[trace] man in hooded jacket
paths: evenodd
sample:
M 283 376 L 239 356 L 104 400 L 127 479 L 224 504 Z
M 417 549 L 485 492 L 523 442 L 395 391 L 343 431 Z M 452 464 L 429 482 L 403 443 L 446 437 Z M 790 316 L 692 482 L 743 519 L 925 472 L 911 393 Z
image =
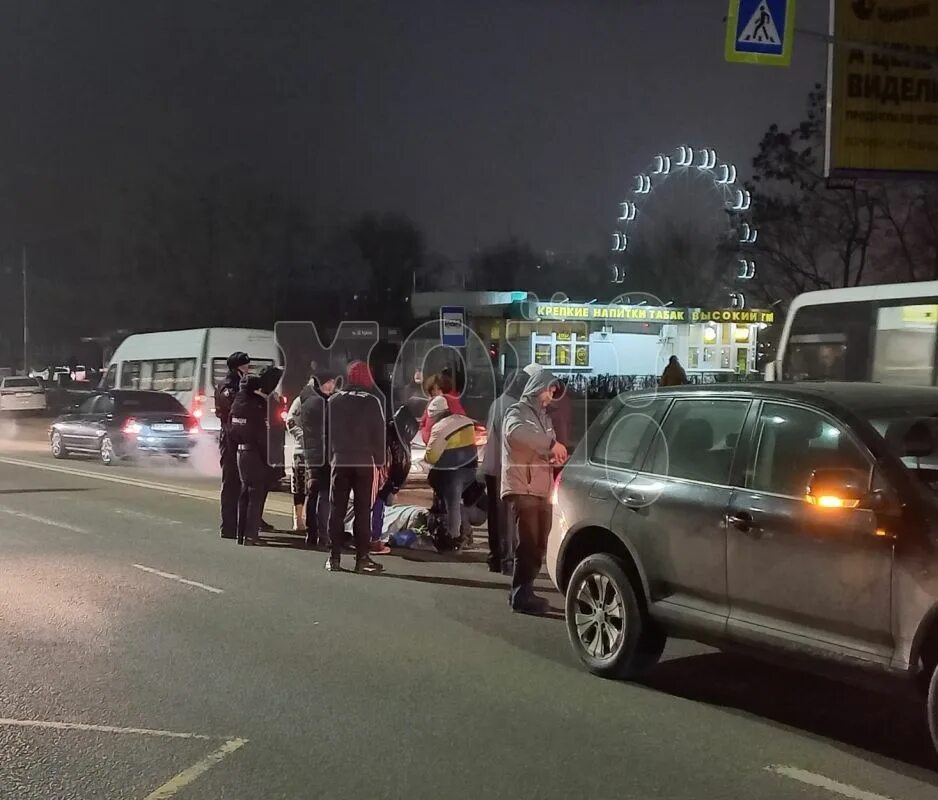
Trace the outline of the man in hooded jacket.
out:
M 489 548 L 488 565 L 491 572 L 502 572 L 508 575 L 513 573 L 515 548 L 517 536 L 507 505 L 500 495 L 502 460 L 502 439 L 504 420 L 509 408 L 520 400 L 526 381 L 525 372 L 513 371 L 506 376 L 503 393 L 492 402 L 487 419 L 487 440 L 484 448 L 481 471 L 486 485 L 488 541 Z
M 548 370 L 532 370 L 523 392 L 521 400 L 509 408 L 505 418 L 502 438 L 501 497 L 507 501 L 518 530 L 518 538 L 510 598 L 511 609 L 522 613 L 539 614 L 549 610 L 548 601 L 534 594 L 534 584 L 543 563 L 552 519 L 551 496 L 554 483 L 554 468 L 567 460 L 567 450 L 557 439 L 547 410 L 553 398 L 556 379 Z
M 329 542 L 328 524 L 329 520 L 331 472 L 329 461 L 328 428 L 328 400 L 335 390 L 336 375 L 321 369 L 318 376 L 310 381 L 310 391 L 304 389 L 298 413 L 302 434 L 306 482 L 305 486 L 306 500 L 305 520 L 307 528 L 306 547 L 327 546 Z
M 356 573 L 379 574 L 384 568 L 370 558 L 371 512 L 378 492 L 380 476 L 386 464 L 386 424 L 384 416 L 384 405 L 378 395 L 375 382 L 368 364 L 355 360 L 347 368 L 347 384 L 328 399 L 329 437 L 332 471 L 331 502 L 329 525 L 331 555 L 326 564 L 326 569 L 331 572 L 339 572 L 345 521 L 350 494 L 353 498 L 354 515 L 353 532 L 356 549 Z
M 238 509 L 237 536 L 239 544 L 252 545 L 258 542 L 263 509 L 270 483 L 270 469 L 268 459 L 268 398 L 275 390 L 282 375 L 282 370 L 275 367 L 267 367 L 259 375 L 245 377 L 231 407 L 230 422 L 230 435 L 233 442 L 237 444 L 237 456 L 241 485 Z

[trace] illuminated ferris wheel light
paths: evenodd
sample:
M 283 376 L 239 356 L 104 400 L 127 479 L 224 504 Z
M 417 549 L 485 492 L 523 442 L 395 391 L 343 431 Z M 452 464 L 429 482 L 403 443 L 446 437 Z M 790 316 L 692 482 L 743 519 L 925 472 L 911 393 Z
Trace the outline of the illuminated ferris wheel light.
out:
M 739 259 L 739 270 L 737 276 L 738 280 L 751 280 L 755 277 L 756 271 L 756 266 L 755 262 L 749 259 Z
M 699 156 L 700 161 L 697 168 L 704 171 L 713 169 L 716 165 L 717 160 L 716 153 L 714 150 L 708 148 L 700 151 Z
M 626 222 L 630 222 L 635 220 L 637 213 L 637 207 L 635 203 L 628 201 L 620 203 L 622 211 L 618 221 Z
M 735 196 L 735 200 L 732 205 L 732 211 L 748 211 L 751 207 L 751 194 L 748 190 L 742 189 L 738 189 Z
M 666 175 L 670 174 L 672 163 L 670 156 L 660 155 L 655 156 L 653 174 L 658 175 Z
M 694 160 L 694 149 L 687 146 L 680 146 L 678 149 L 678 156 L 677 165 L 680 167 L 688 167 L 692 165 Z
M 737 169 L 735 165 L 731 164 L 722 164 L 719 169 L 718 173 L 717 182 L 723 185 L 731 185 L 735 183 L 737 178 Z
M 651 189 L 651 178 L 646 174 L 636 175 L 636 184 L 635 193 L 640 194 L 649 194 Z
M 748 222 L 742 224 L 740 235 L 740 244 L 756 244 L 758 237 L 758 230 Z
M 628 238 L 626 234 L 622 232 L 617 232 L 613 234 L 613 252 L 625 252 L 628 245 Z

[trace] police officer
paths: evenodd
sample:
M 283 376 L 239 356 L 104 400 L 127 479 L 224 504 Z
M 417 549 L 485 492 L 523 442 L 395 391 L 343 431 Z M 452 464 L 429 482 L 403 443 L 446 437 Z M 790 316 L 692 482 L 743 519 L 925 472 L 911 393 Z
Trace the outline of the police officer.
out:
M 270 482 L 270 469 L 268 461 L 268 432 L 267 428 L 268 398 L 274 391 L 283 372 L 277 367 L 267 367 L 257 376 L 249 376 L 244 379 L 231 407 L 230 416 L 230 437 L 237 445 L 237 463 L 241 484 L 238 508 L 237 535 L 239 544 L 250 545 L 257 543 L 261 524 L 261 518 Z
M 238 351 L 231 354 L 227 360 L 228 373 L 225 379 L 215 387 L 215 412 L 220 421 L 219 448 L 222 474 L 221 479 L 221 537 L 225 539 L 235 539 L 237 535 L 238 505 L 241 486 L 237 463 L 237 446 L 230 441 L 230 416 L 232 404 L 239 390 L 242 379 L 247 375 L 250 365 L 250 356 L 244 352 Z
M 340 561 L 349 496 L 353 496 L 354 512 L 353 531 L 356 550 L 356 573 L 377 574 L 384 568 L 370 558 L 370 515 L 377 496 L 380 472 L 386 461 L 386 439 L 383 403 L 378 397 L 375 382 L 368 365 L 360 360 L 350 363 L 347 372 L 347 384 L 328 399 L 329 439 L 332 469 L 331 505 L 329 527 L 331 555 L 326 564 L 327 571 L 340 571 Z

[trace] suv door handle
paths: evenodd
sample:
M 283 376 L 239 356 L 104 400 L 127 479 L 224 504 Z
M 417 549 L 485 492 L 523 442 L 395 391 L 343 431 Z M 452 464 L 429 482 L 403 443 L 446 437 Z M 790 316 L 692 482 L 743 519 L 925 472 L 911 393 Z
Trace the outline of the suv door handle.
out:
M 643 508 L 647 505 L 647 499 L 643 493 L 633 489 L 628 489 L 625 493 L 623 500 L 624 505 L 632 510 L 639 510 Z
M 732 526 L 744 533 L 753 534 L 760 534 L 762 529 L 754 523 L 754 519 L 751 513 L 743 511 L 727 513 L 726 520 L 728 526 Z

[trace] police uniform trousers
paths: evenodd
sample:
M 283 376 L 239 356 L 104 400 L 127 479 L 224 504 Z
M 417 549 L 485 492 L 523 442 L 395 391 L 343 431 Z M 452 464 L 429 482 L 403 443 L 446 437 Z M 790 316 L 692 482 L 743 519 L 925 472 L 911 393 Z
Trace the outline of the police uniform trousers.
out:
M 221 473 L 221 522 L 220 531 L 222 536 L 226 538 L 235 538 L 238 530 L 238 517 L 239 499 L 241 491 L 241 479 L 239 474 L 237 445 L 232 442 L 223 430 L 219 439 L 219 446 Z
M 263 454 L 257 449 L 249 445 L 239 445 L 237 455 L 237 464 L 241 485 L 238 507 L 237 536 L 240 544 L 246 540 L 253 541 L 258 539 L 263 509 L 270 483 L 270 471 Z

